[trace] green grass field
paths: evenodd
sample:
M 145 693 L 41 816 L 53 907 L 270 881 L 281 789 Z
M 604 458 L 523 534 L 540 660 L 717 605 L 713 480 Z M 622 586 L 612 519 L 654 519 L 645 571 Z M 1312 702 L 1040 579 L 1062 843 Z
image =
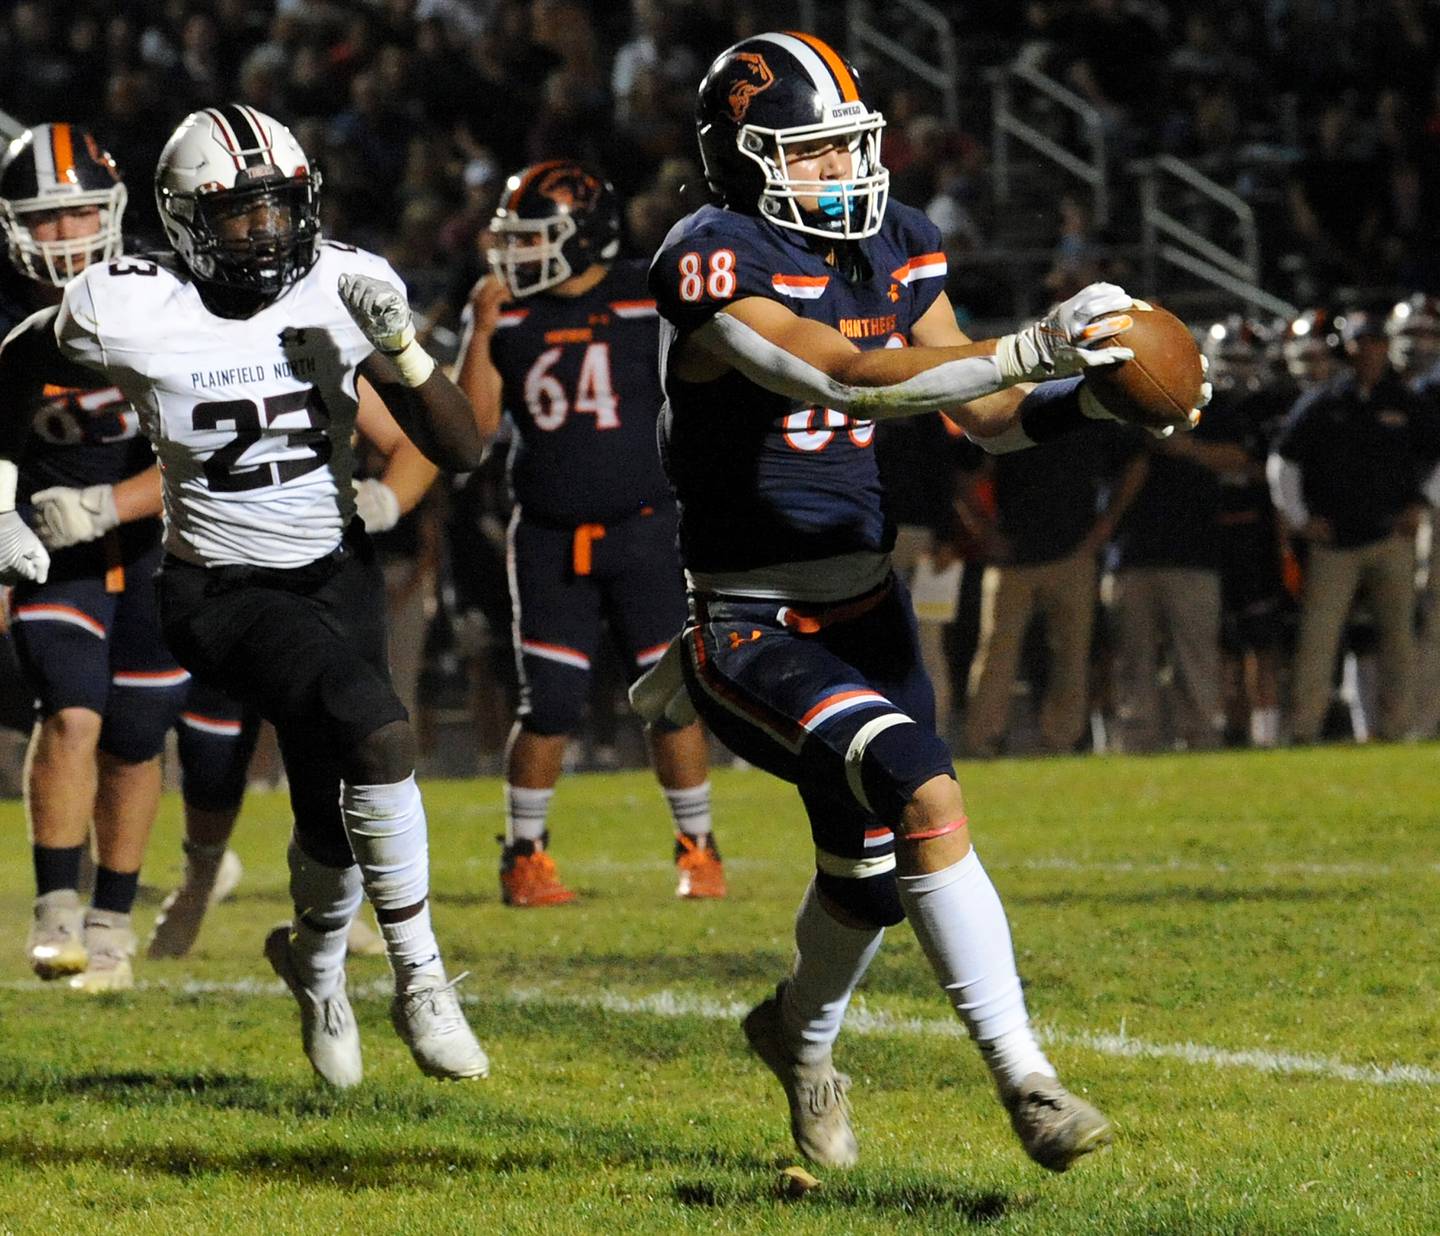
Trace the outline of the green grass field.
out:
M 352 961 L 349 977 L 366 1049 L 366 1085 L 340 1097 L 317 1088 L 300 1049 L 295 1010 L 258 953 L 266 928 L 285 916 L 286 801 L 273 794 L 250 800 L 235 844 L 248 869 L 236 898 L 215 910 L 190 960 L 137 964 L 136 992 L 93 1000 L 30 979 L 21 954 L 32 889 L 21 808 L 0 803 L 0 911 L 12 926 L 0 969 L 0 1232 L 725 1232 L 1270 1233 L 1434 1233 L 1440 1230 L 1440 785 L 1433 746 L 1177 758 L 1002 762 L 962 769 L 977 845 L 1007 903 L 1033 1011 L 1066 1078 L 1113 1116 L 1117 1145 L 1060 1178 L 1031 1165 L 1016 1146 L 975 1053 L 940 998 L 908 929 L 893 930 L 858 999 L 837 1060 L 849 1072 L 863 1164 L 794 1203 L 777 1197 L 777 1173 L 794 1158 L 779 1087 L 746 1052 L 735 1020 L 788 966 L 790 919 L 811 867 L 809 841 L 790 790 L 754 772 L 716 774 L 717 818 L 733 885 L 726 903 L 680 904 L 673 898 L 667 822 L 654 786 L 644 774 L 577 777 L 563 783 L 551 822 L 562 873 L 586 895 L 575 908 L 517 912 L 498 906 L 494 876 L 500 795 L 496 782 L 429 783 L 436 920 L 452 971 L 468 968 L 469 1013 L 494 1062 L 491 1080 L 461 1087 L 423 1080 L 388 1025 L 384 960 Z M 179 867 L 177 802 L 166 800 L 136 918 L 143 932 Z

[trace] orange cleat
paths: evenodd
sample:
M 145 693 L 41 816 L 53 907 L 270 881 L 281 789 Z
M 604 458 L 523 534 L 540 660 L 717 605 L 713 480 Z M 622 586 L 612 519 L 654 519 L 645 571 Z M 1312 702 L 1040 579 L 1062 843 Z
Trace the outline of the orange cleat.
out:
M 500 871 L 501 896 L 504 904 L 515 907 L 544 907 L 568 904 L 576 899 L 576 894 L 559 880 L 554 861 L 539 843 L 522 841 L 503 847 Z
M 712 835 L 699 842 L 683 834 L 677 834 L 676 841 L 675 860 L 678 876 L 676 895 L 683 898 L 704 899 L 717 899 L 726 897 L 727 889 L 722 861 Z

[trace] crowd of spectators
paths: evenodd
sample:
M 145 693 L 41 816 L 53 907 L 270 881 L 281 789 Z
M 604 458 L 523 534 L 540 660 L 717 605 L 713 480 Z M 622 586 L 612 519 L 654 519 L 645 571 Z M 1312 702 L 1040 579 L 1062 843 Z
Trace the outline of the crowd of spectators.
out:
M 819 19 L 820 32 L 845 47 L 844 5 L 818 0 L 268 0 L 16 1 L 0 11 L 0 108 L 22 122 L 69 119 L 95 130 L 132 185 L 128 230 L 140 244 L 162 242 L 147 186 L 163 140 L 188 110 L 224 99 L 246 102 L 287 122 L 325 175 L 324 224 L 329 233 L 383 253 L 403 276 L 442 356 L 481 264 L 478 243 L 509 172 L 544 157 L 578 157 L 601 169 L 624 196 L 629 252 L 652 253 L 672 223 L 704 200 L 691 116 L 697 80 L 716 52 L 749 33 Z M 1430 289 L 1440 277 L 1429 221 L 1440 211 L 1440 0 L 1220 0 L 1200 8 L 1170 0 L 970 0 L 947 4 L 961 49 L 960 118 L 947 122 L 937 93 L 886 61 L 867 64 L 867 92 L 888 118 L 884 152 L 895 197 L 924 207 L 941 228 L 950 262 L 950 297 L 962 319 L 996 323 L 1018 309 L 985 256 L 1005 247 L 1019 218 L 1039 227 L 1053 256 L 1026 284 L 1026 313 L 1106 272 L 1135 281 L 1124 255 L 1134 239 L 1134 209 L 1121 205 L 1103 228 L 1094 223 L 1088 193 L 1056 172 L 1006 212 L 992 205 L 988 68 L 1018 60 L 1044 69 L 1102 112 L 1118 184 L 1130 160 L 1161 152 L 1177 154 L 1251 201 L 1264 225 L 1266 268 L 1274 290 L 1310 304 L 1352 285 Z M 995 615 L 1047 614 L 1060 671 L 1036 715 L 1037 745 L 1061 750 L 1092 739 L 1086 716 L 1119 715 L 1103 697 L 1132 672 L 1150 688 L 1165 677 L 1148 660 L 1078 688 L 1072 681 L 1084 649 L 1113 646 L 1113 623 L 1094 632 L 1090 595 L 1107 543 L 1117 544 L 1111 609 L 1160 614 L 1166 587 L 1193 602 L 1195 589 L 1155 571 L 1208 571 L 1207 563 L 1157 561 L 1165 547 L 1128 545 L 1111 504 L 1121 480 L 1143 506 L 1146 480 L 1172 475 L 1174 460 L 1148 454 L 1144 477 L 1127 473 L 1125 459 L 1062 485 L 1074 509 L 1037 530 L 1019 514 L 987 524 L 975 514 L 1041 483 L 1021 464 L 967 475 L 968 519 L 912 517 L 937 529 L 948 548 L 926 567 L 942 571 L 953 552 L 1009 568 L 1007 581 L 970 570 L 948 641 L 958 711 L 963 711 L 972 652 L 982 649 L 968 688 L 982 704 L 958 730 L 979 753 L 1004 748 L 1012 681 L 1047 691 L 1044 649 L 996 645 Z M 453 578 L 437 572 L 457 621 L 431 641 L 431 657 L 487 664 L 487 691 L 505 674 L 504 588 L 485 578 Z M 454 497 L 447 517 L 493 547 L 503 484 L 491 475 Z M 871 7 L 896 40 L 924 53 L 925 28 L 880 4 Z M 1218 704 L 1204 693 L 1188 705 L 1207 719 L 1177 737 L 1209 742 Z M 1149 703 L 1132 744 L 1164 742 Z M 1213 659 L 1177 669 L 1178 681 L 1218 675 Z M 1035 118 L 1063 141 L 1068 120 L 1059 112 Z

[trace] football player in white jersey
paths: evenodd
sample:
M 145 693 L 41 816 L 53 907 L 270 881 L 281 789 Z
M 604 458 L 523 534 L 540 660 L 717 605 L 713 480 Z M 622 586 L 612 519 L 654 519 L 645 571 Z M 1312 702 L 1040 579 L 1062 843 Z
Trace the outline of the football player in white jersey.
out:
M 166 555 L 157 581 L 166 642 L 192 674 L 252 706 L 276 725 L 290 783 L 296 830 L 289 850 L 295 920 L 266 939 L 266 955 L 300 1004 L 304 1049 L 317 1072 L 334 1086 L 354 1086 L 362 1077 L 359 1037 L 344 987 L 345 932 L 365 892 L 376 911 L 396 980 L 391 1019 L 423 1071 L 442 1078 L 482 1078 L 489 1068 L 444 971 L 429 917 L 426 819 L 414 776 L 415 738 L 385 666 L 383 582 L 354 503 L 352 442 L 359 380 L 375 389 L 407 434 L 437 466 L 458 471 L 478 465 L 484 450 L 469 403 L 418 344 L 400 280 L 381 257 L 320 238 L 318 173 L 284 125 L 246 106 L 228 105 L 199 110 L 183 120 L 162 151 L 156 175 L 157 205 L 175 254 L 94 265 L 70 285 L 54 330 L 63 356 L 103 371 L 131 400 L 159 458 L 164 485 Z M 0 579 L 23 577 L 44 560 L 0 500 Z

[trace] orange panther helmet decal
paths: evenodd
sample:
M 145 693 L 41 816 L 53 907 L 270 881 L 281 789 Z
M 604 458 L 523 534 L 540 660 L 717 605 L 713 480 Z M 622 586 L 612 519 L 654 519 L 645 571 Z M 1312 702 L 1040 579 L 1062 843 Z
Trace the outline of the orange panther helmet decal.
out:
M 762 55 L 756 53 L 742 52 L 737 56 L 749 69 L 752 76 L 734 81 L 727 97 L 732 119 L 738 124 L 742 122 L 754 96 L 769 88 L 775 82 L 775 76 Z

